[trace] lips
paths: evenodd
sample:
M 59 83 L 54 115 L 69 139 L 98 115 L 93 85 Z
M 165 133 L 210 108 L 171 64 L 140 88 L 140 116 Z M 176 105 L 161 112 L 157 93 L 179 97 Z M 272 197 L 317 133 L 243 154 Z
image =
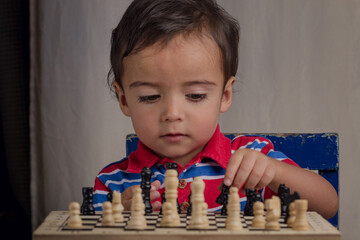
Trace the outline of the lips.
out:
M 179 133 L 167 133 L 169 134 L 162 135 L 161 138 L 162 138 L 169 142 L 174 143 L 182 141 L 186 136 L 185 134 Z

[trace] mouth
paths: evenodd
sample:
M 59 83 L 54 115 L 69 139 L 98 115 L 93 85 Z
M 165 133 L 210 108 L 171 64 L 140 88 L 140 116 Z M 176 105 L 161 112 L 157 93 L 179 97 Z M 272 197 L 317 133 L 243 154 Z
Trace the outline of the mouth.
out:
M 187 135 L 180 133 L 169 133 L 167 134 L 161 135 L 161 139 L 162 138 L 169 142 L 174 143 L 182 141 Z

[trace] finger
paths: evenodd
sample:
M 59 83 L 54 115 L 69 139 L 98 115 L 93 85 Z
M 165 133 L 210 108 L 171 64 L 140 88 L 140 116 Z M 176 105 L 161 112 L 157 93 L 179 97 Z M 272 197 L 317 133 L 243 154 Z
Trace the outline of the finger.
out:
M 157 191 L 150 191 L 150 201 L 153 201 L 159 198 L 160 198 L 160 193 Z
M 264 174 L 265 170 L 267 166 L 266 161 L 265 161 L 262 159 L 257 159 L 255 162 L 255 163 L 251 172 L 246 181 L 245 188 L 249 189 L 253 189 L 257 186 Z
M 227 186 L 231 186 L 232 184 L 237 171 L 243 159 L 243 151 L 239 150 L 233 154 L 229 160 L 224 177 L 224 179 L 223 183 Z
M 155 191 L 154 190 L 156 191 L 160 188 L 161 184 L 162 183 L 158 180 L 157 180 L 151 183 L 151 191 Z
M 121 195 L 123 201 L 124 200 L 132 199 L 132 197 L 134 193 L 135 188 L 139 187 L 141 185 L 135 185 L 130 187 L 129 187 L 123 191 Z
M 265 170 L 262 177 L 258 183 L 255 187 L 256 189 L 260 189 L 265 187 L 266 186 L 270 184 L 273 179 L 275 175 L 275 171 L 271 165 L 268 165 Z
M 233 186 L 235 186 L 239 188 L 240 189 L 244 184 L 247 180 L 254 166 L 255 162 L 255 155 L 253 154 L 246 154 L 248 155 L 244 156 L 242 161 L 237 171 L 235 178 L 233 182 Z
M 129 200 L 122 200 L 122 204 L 124 208 L 125 211 L 130 211 L 131 205 L 131 199 Z
M 126 189 L 122 192 L 121 197 L 122 205 L 124 206 L 124 210 L 129 211 L 131 206 L 131 203 L 133 196 L 135 188 L 139 187 L 139 185 L 135 185 Z
M 161 206 L 161 202 L 157 201 L 154 201 L 156 202 L 152 203 L 152 207 L 153 211 L 157 211 L 160 210 Z

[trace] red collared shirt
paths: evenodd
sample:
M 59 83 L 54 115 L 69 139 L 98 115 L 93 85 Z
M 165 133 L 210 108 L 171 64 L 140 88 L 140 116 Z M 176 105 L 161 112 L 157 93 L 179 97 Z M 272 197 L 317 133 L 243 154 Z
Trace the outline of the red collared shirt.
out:
M 178 176 L 179 180 L 178 193 L 178 201 L 182 209 L 186 211 L 189 201 L 190 187 L 193 177 L 201 177 L 205 183 L 204 197 L 208 205 L 208 211 L 215 211 L 219 210 L 223 207 L 215 202 L 220 193 L 218 187 L 224 177 L 226 167 L 231 156 L 237 149 L 246 148 L 261 152 L 267 156 L 298 166 L 293 161 L 286 157 L 283 153 L 275 151 L 272 143 L 268 139 L 257 136 L 248 136 L 240 135 L 231 140 L 224 136 L 220 131 L 219 125 L 214 134 L 205 147 L 203 151 L 199 153 L 184 167 L 178 165 Z M 94 193 L 94 206 L 96 210 L 101 210 L 102 203 L 107 200 L 107 194 L 115 190 L 120 190 L 121 193 L 130 186 L 141 184 L 141 172 L 144 167 L 150 167 L 152 171 L 152 175 L 151 182 L 159 180 L 162 184 L 159 190 L 160 196 L 164 191 L 165 166 L 169 163 L 174 161 L 168 158 L 162 158 L 156 155 L 139 140 L 138 149 L 130 154 L 129 157 L 113 163 L 105 167 L 98 175 L 95 180 Z M 267 187 L 261 190 L 263 200 L 270 197 L 275 194 Z M 239 192 L 241 206 L 243 211 L 246 201 L 246 196 Z M 161 197 L 155 200 L 156 201 L 161 201 Z

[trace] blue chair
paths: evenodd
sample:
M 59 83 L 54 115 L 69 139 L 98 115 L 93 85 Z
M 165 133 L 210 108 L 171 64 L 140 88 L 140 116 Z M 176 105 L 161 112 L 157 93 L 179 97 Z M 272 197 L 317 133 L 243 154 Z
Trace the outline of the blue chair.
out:
M 273 142 L 275 150 L 282 152 L 302 167 L 311 170 L 315 171 L 329 181 L 333 185 L 338 193 L 339 174 L 338 176 L 339 164 L 338 133 L 297 134 L 293 133 L 288 134 L 272 133 L 268 134 L 244 134 L 247 135 L 255 135 L 265 137 Z M 135 134 L 129 134 L 126 138 L 126 152 L 127 156 L 133 151 L 137 149 L 138 142 L 139 140 Z M 338 213 L 328 221 L 338 228 Z M 223 134 L 227 137 L 231 139 L 240 134 L 230 133 L 232 134 Z

